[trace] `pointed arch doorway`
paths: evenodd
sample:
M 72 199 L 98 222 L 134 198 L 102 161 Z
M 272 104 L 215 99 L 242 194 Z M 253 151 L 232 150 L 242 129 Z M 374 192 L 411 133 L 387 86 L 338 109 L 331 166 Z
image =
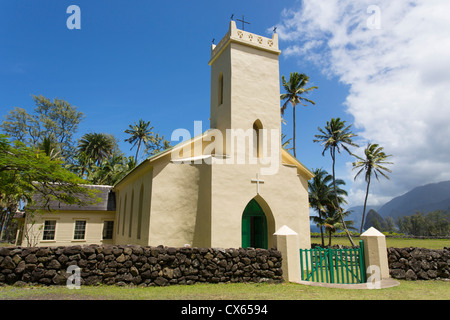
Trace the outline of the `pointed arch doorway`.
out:
M 265 214 L 263 210 L 256 200 L 252 199 L 247 205 L 243 212 L 242 219 L 242 248 L 249 248 L 247 247 L 268 249 L 268 234 L 267 219 Z

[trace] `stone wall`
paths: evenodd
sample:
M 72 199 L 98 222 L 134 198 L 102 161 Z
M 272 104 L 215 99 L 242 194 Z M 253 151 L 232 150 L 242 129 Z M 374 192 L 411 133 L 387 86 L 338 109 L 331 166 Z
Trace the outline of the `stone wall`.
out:
M 417 280 L 450 279 L 450 248 L 445 248 L 442 250 L 435 250 L 423 248 L 387 248 L 390 274 L 391 277 L 396 279 Z
M 33 284 L 56 285 L 66 285 L 68 279 L 72 274 L 67 273 L 67 268 L 72 265 L 80 267 L 81 285 L 109 284 L 124 285 L 164 286 L 174 284 L 191 284 L 201 282 L 217 283 L 222 282 L 256 282 L 269 281 L 282 282 L 281 254 L 278 250 L 249 249 L 175 248 L 159 246 L 155 247 L 127 246 L 105 246 L 91 245 L 89 246 L 52 247 L 6 247 L 0 248 L 0 284 L 18 285 Z

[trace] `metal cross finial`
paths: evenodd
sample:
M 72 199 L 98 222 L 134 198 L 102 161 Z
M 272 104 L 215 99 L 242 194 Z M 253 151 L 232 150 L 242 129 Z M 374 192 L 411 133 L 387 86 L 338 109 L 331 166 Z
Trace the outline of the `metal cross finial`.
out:
M 237 19 L 235 20 L 242 22 L 242 30 L 244 30 L 245 23 L 246 24 L 251 24 L 249 22 L 245 21 L 244 16 L 243 14 L 242 19 L 243 20 Z
M 230 18 L 232 21 L 234 17 L 234 14 L 232 14 Z
M 277 27 L 274 27 L 273 32 L 276 33 Z

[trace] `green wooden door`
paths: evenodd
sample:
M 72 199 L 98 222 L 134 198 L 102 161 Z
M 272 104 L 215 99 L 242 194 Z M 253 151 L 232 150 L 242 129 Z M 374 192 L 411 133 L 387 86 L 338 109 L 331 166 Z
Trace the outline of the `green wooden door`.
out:
M 261 248 L 268 249 L 267 228 L 267 220 L 265 215 L 262 209 L 256 201 L 257 200 L 252 199 L 248 204 L 245 209 L 242 218 L 242 248 L 252 247 L 255 248 Z

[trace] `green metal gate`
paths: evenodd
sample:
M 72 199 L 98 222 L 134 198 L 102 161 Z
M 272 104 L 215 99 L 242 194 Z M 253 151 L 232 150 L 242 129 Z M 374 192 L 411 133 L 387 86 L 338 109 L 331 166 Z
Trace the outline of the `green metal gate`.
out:
M 336 283 L 346 284 L 365 283 L 366 279 L 363 245 L 363 241 L 361 239 L 359 243 L 359 248 L 347 249 L 316 248 L 312 249 L 300 249 L 300 259 L 302 274 L 302 280 L 315 282 Z

